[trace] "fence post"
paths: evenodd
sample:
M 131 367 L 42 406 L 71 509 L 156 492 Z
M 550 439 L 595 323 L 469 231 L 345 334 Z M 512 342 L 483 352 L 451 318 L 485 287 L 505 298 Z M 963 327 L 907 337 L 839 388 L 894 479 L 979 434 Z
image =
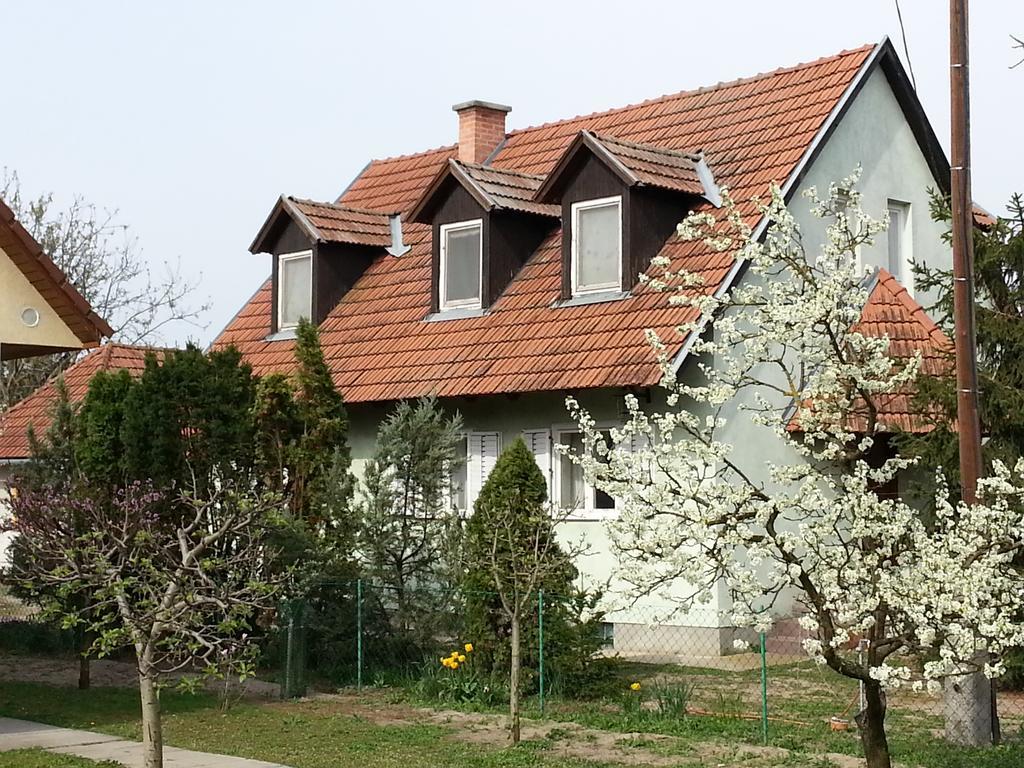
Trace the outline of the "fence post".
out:
M 357 630 L 357 690 L 361 690 L 363 683 L 363 665 L 364 661 L 363 656 L 363 580 L 358 578 L 357 583 L 356 608 Z
M 766 639 L 766 634 L 762 631 L 760 634 L 761 677 L 762 713 L 762 737 L 764 745 L 768 745 L 768 704 L 767 681 Z
M 538 631 L 539 653 L 539 706 L 541 717 L 545 712 L 545 680 L 544 657 L 544 626 L 543 622 L 544 602 L 544 594 L 543 589 L 538 589 Z

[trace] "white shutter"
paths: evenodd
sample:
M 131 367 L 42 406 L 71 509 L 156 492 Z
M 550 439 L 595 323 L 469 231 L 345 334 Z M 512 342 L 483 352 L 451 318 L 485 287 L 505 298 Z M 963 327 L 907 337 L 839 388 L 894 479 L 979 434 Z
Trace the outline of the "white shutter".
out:
M 544 476 L 548 491 L 548 496 L 550 501 L 552 484 L 551 474 L 552 468 L 552 457 L 551 434 L 550 430 L 532 430 L 524 431 L 522 437 Z
M 469 432 L 468 437 L 468 449 L 467 506 L 471 512 L 482 487 L 494 466 L 500 452 L 500 432 Z

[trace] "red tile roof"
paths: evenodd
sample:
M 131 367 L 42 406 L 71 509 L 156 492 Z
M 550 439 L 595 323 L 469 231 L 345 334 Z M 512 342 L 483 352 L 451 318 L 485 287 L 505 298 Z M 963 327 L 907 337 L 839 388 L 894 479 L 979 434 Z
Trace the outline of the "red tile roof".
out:
M 450 157 L 409 215 L 411 221 L 425 220 L 421 214 L 431 207 L 446 179 L 453 178 L 468 191 L 485 210 L 510 210 L 559 218 L 561 211 L 560 205 L 537 202 L 534 198 L 544 180 L 543 176 L 520 173 L 496 167 L 464 162 Z
M 657 384 L 659 368 L 642 332 L 653 327 L 679 350 L 684 342 L 671 329 L 691 318 L 688 310 L 668 306 L 664 296 L 641 287 L 622 300 L 579 306 L 552 306 L 560 297 L 560 233 L 554 232 L 536 251 L 489 310 L 480 317 L 424 323 L 430 308 L 431 231 L 427 225 L 407 224 L 406 241 L 413 249 L 401 259 L 380 255 L 321 324 L 321 340 L 337 386 L 349 402 L 390 400 L 434 393 L 442 397 Z M 497 169 L 545 177 L 581 130 L 680 152 L 701 149 L 719 184 L 728 187 L 751 225 L 757 222 L 753 196 L 764 194 L 770 182 L 783 182 L 791 176 L 875 49 L 867 46 L 813 62 L 699 90 L 670 95 L 636 105 L 511 132 L 490 164 Z M 409 212 L 457 148 L 445 147 L 424 153 L 372 162 L 347 190 L 338 203 L 369 210 Z M 236 344 L 258 373 L 291 370 L 294 364 L 291 341 L 267 341 L 271 316 L 269 280 L 230 323 L 214 344 Z M 675 268 L 701 274 L 709 291 L 720 286 L 734 264 L 733 254 L 713 252 L 701 243 L 684 243 L 673 237 L 661 250 Z
M 866 303 L 859 323 L 852 329 L 867 336 L 889 338 L 889 354 L 898 360 L 908 360 L 920 352 L 922 359 L 920 373 L 935 376 L 948 373 L 953 346 L 950 340 L 900 282 L 885 269 L 880 269 Z M 877 424 L 880 431 L 921 433 L 930 431 L 934 426 L 914 405 L 914 388 L 909 387 L 897 393 L 876 396 L 874 403 L 878 410 Z M 866 430 L 868 422 L 866 404 L 862 401 L 854 407 L 850 423 L 856 432 Z M 789 424 L 789 430 L 800 431 L 798 412 Z
M 85 347 L 97 346 L 102 338 L 111 336 L 113 331 L 104 319 L 97 315 L 83 296 L 68 281 L 67 277 L 42 250 L 41 246 L 17 220 L 12 210 L 0 199 L 0 247 Z
M 615 173 L 620 176 L 627 185 L 645 185 L 704 197 L 706 191 L 698 171 L 698 165 L 703 161 L 702 154 L 684 152 L 648 144 L 626 141 L 607 135 L 599 135 L 583 129 L 550 174 L 538 194 L 538 199 L 549 199 L 551 190 L 559 186 L 560 171 L 570 163 L 573 156 L 584 147 L 604 159 Z
M 330 203 L 325 203 L 288 197 L 287 198 L 304 217 L 319 235 L 318 240 L 322 242 L 339 243 L 386 247 L 391 243 L 388 214 L 363 210 Z
M 57 400 L 56 380 L 51 380 L 28 396 L 0 414 L 0 462 L 28 458 L 30 454 L 27 434 L 30 424 L 38 436 L 42 436 L 50 425 L 50 412 Z M 162 350 L 146 347 L 109 343 L 90 352 L 64 371 L 63 376 L 71 403 L 80 403 L 88 389 L 89 382 L 97 372 L 124 369 L 136 375 L 143 370 L 146 356 L 151 351 L 161 355 Z

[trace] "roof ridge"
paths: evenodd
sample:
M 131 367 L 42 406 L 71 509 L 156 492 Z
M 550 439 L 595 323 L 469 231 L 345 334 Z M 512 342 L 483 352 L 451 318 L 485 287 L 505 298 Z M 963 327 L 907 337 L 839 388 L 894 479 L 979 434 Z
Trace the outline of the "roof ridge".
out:
M 369 165 L 377 163 L 387 163 L 401 161 L 436 153 L 455 150 L 459 145 L 455 143 L 416 152 L 378 158 L 373 158 L 369 161 Z M 357 179 L 362 175 L 362 171 L 356 178 Z
M 727 81 L 720 81 L 715 84 L 666 94 L 630 104 L 592 112 L 515 129 L 507 132 L 507 137 L 522 133 L 610 115 L 683 97 L 746 84 L 760 80 L 816 66 L 851 55 L 861 53 L 875 48 L 879 44 L 871 43 L 808 61 Z

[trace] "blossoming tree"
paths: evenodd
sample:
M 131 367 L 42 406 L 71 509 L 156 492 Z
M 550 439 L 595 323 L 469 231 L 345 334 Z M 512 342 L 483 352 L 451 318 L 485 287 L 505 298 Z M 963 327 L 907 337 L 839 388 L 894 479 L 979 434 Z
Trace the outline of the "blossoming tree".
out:
M 827 237 L 819 252 L 809 251 L 778 187 L 757 207 L 769 226 L 758 240 L 728 195 L 721 219 L 706 213 L 693 214 L 678 227 L 681 237 L 746 260 L 746 274 L 732 290 L 715 295 L 701 289 L 699 276 L 676 271 L 663 259 L 649 287 L 666 293 L 671 304 L 696 309 L 694 321 L 678 327 L 679 334 L 700 334 L 692 347 L 697 370 L 677 375 L 662 338 L 647 334 L 662 363 L 667 409 L 646 413 L 634 396 L 626 397 L 627 421 L 605 438 L 588 413 L 570 398 L 569 406 L 585 434 L 584 449 L 576 458 L 595 485 L 621 501 L 609 531 L 620 561 L 620 576 L 637 595 L 665 589 L 686 607 L 711 600 L 712 590 L 724 588 L 730 598 L 727 612 L 735 626 L 767 630 L 778 611 L 798 610 L 808 636 L 804 648 L 819 663 L 862 683 L 867 707 L 856 717 L 868 766 L 886 768 L 891 764 L 885 728 L 885 690 L 905 685 L 936 690 L 944 678 L 983 666 L 989 677 L 1000 673 L 999 653 L 1024 639 L 1024 630 L 1012 620 L 1024 607 L 1024 580 L 1008 565 L 1024 540 L 1024 463 L 1011 470 L 1002 466 L 980 484 L 981 503 L 971 508 L 950 505 L 940 477 L 935 518 L 927 519 L 896 494 L 878 493 L 915 462 L 879 450 L 886 402 L 905 394 L 920 369 L 920 356 L 900 357 L 890 352 L 888 339 L 868 336 L 855 329 L 871 287 L 856 253 L 887 225 L 862 213 L 854 174 L 821 196 L 809 190 L 813 215 L 822 218 Z M 769 452 L 737 451 L 736 442 L 768 438 Z

